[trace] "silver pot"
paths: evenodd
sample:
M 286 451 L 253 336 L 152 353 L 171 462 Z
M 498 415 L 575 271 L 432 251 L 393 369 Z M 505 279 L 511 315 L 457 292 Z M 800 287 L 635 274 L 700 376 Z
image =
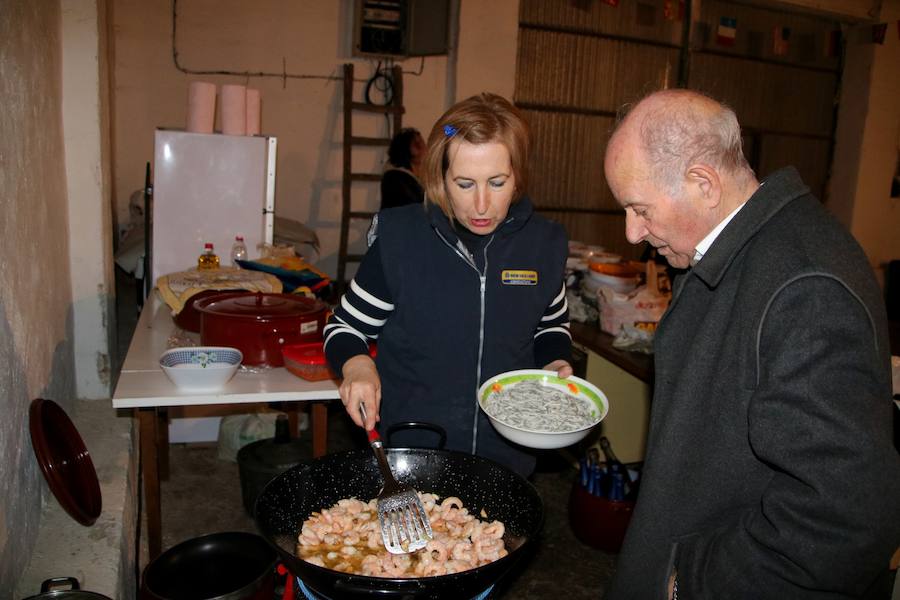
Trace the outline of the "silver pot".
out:
M 27 598 L 24 600 L 112 600 L 102 594 L 81 590 L 77 579 L 72 577 L 61 577 L 59 578 L 52 578 L 44 581 L 41 586 L 41 593 Z M 63 589 L 64 584 L 68 586 Z

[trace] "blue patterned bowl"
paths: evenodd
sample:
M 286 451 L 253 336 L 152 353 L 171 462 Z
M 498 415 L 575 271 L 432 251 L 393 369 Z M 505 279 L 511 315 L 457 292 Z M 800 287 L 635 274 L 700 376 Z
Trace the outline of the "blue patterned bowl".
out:
M 241 363 L 243 356 L 239 350 L 231 347 L 207 347 L 182 347 L 168 350 L 161 355 L 159 362 L 162 369 L 173 383 L 182 391 L 195 392 L 212 392 L 220 390 L 234 375 Z

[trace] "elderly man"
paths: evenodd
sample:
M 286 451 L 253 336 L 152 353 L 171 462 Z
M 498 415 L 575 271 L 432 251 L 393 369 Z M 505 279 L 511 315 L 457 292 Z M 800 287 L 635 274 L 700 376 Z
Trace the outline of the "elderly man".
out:
M 653 93 L 637 104 L 623 120 L 609 142 L 604 166 L 609 187 L 626 212 L 626 236 L 631 243 L 648 242 L 675 267 L 689 269 L 675 281 L 672 302 L 658 329 L 655 342 L 655 386 L 642 487 L 608 598 L 718 600 L 886 597 L 890 587 L 889 560 L 900 542 L 900 459 L 892 444 L 889 352 L 883 301 L 864 253 L 848 232 L 829 216 L 792 168 L 781 169 L 759 184 L 742 154 L 740 129 L 734 112 L 709 98 L 683 89 Z

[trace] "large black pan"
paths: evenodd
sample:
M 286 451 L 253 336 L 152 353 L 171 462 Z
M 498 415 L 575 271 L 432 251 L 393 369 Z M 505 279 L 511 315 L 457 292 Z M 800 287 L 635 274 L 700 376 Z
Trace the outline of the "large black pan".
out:
M 256 524 L 261 533 L 277 550 L 286 566 L 315 594 L 332 600 L 371 597 L 390 599 L 451 599 L 456 600 L 473 598 L 498 581 L 524 553 L 533 542 L 543 523 L 543 504 L 535 488 L 521 476 L 487 459 L 453 451 L 416 448 L 386 449 L 388 460 L 398 480 L 410 484 L 419 492 L 433 492 L 441 497 L 458 496 L 471 513 L 478 515 L 483 509 L 489 520 L 501 520 L 505 525 L 504 542 L 509 553 L 506 557 L 478 568 L 452 575 L 407 579 L 381 578 L 345 574 L 308 563 L 296 556 L 296 546 L 302 522 L 314 512 L 332 506 L 340 499 L 352 497 L 367 500 L 375 497 L 381 488 L 382 480 L 374 455 L 369 449 L 333 454 L 297 466 L 273 479 L 259 495 L 255 508 Z

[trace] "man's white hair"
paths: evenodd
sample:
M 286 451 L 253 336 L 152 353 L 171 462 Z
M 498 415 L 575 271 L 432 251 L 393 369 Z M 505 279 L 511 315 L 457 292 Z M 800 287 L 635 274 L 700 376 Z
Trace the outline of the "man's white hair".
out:
M 640 141 L 654 179 L 674 195 L 678 195 L 689 167 L 695 164 L 705 164 L 734 177 L 743 178 L 753 174 L 743 154 L 741 131 L 736 115 L 732 109 L 699 93 L 680 90 L 670 90 L 660 94 L 682 96 L 681 101 L 659 103 L 647 108 L 640 124 Z

